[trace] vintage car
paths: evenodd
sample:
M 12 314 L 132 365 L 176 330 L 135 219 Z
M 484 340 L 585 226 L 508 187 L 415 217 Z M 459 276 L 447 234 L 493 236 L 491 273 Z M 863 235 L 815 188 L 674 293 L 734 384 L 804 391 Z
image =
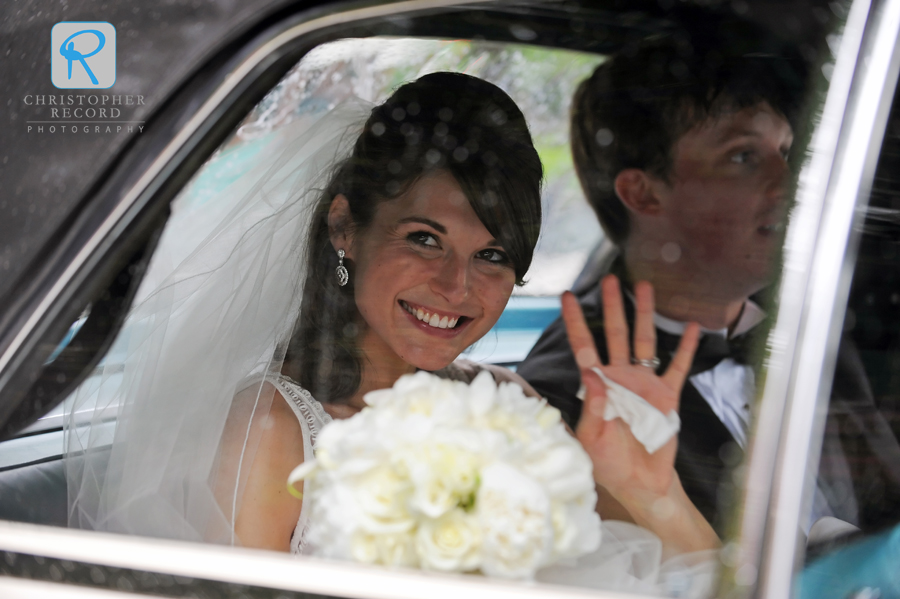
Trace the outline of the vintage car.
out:
M 329 2 L 282 0 L 105 3 L 91 0 L 77 3 L 8 3 L 3 6 L 5 60 L 1 63 L 5 119 L 0 150 L 0 597 L 344 597 L 358 599 L 432 597 L 621 597 L 624 593 L 356 565 L 243 549 L 70 529 L 63 455 L 68 397 L 101 369 L 114 371 L 127 311 L 151 282 L 144 278 L 166 241 L 167 260 L 187 255 L 212 224 L 190 221 L 191 208 L 216 199 L 237 172 L 251 168 L 272 131 L 299 119 L 313 118 L 336 98 L 354 94 L 374 102 L 401 82 L 434 70 L 465 71 L 498 83 L 524 108 L 545 168 L 544 231 L 528 284 L 516 293 L 494 330 L 466 353 L 470 359 L 515 367 L 559 310 L 559 292 L 595 286 L 614 250 L 582 197 L 568 150 L 567 112 L 573 88 L 610 54 L 652 35 L 713 35 L 725 49 L 757 35 L 771 41 L 768 49 L 802 66 L 803 114 L 792 151 L 792 204 L 777 284 L 760 300 L 773 317 L 762 363 L 757 366 L 757 398 L 749 443 L 726 491 L 731 523 L 720 553 L 719 597 L 900 597 L 900 480 L 886 480 L 863 459 L 847 462 L 863 487 L 842 492 L 865 494 L 879 507 L 867 522 L 812 531 L 807 527 L 832 391 L 844 384 L 836 366 L 841 338 L 854 343 L 869 398 L 887 435 L 900 436 L 900 182 L 894 170 L 900 155 L 900 109 L 893 106 L 900 65 L 900 0 L 493 0 L 412 0 Z M 101 21 L 114 29 L 118 55 L 110 89 L 58 89 L 50 58 L 54 24 Z M 837 433 L 851 445 L 866 443 L 851 426 Z

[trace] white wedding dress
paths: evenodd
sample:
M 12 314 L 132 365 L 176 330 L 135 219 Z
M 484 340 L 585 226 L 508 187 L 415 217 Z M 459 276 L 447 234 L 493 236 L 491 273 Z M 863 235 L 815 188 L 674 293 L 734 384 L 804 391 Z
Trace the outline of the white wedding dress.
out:
M 326 424 L 332 421 L 332 417 L 328 415 L 321 404 L 313 398 L 311 394 L 289 378 L 282 375 L 265 377 L 267 381 L 274 385 L 297 417 L 303 436 L 303 445 L 304 459 L 310 459 L 313 455 L 318 434 Z M 308 528 L 310 504 L 308 494 L 304 494 L 299 518 L 291 538 L 291 554 L 303 554 L 306 547 L 306 532 Z

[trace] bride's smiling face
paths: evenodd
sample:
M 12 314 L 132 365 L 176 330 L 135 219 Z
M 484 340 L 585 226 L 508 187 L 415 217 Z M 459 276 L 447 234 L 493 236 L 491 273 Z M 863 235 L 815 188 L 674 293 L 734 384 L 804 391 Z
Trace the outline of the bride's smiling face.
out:
M 445 367 L 470 345 L 486 334 L 499 318 L 512 292 L 516 278 L 513 265 L 503 248 L 479 220 L 455 179 L 445 170 L 422 177 L 398 198 L 380 203 L 369 226 L 345 236 L 347 257 L 352 260 L 356 304 L 368 328 L 362 332 L 360 347 L 372 361 L 376 352 L 386 359 L 399 359 L 409 365 L 426 370 L 435 370 Z

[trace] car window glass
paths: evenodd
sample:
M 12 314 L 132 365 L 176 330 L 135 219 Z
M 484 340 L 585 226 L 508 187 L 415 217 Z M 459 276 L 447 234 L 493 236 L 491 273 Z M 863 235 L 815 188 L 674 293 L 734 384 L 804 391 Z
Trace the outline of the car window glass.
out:
M 801 597 L 821 596 L 826 590 L 835 596 L 862 593 L 855 596 L 889 596 L 896 591 L 897 538 L 900 533 L 900 397 L 900 310 L 900 184 L 896 176 L 900 142 L 900 106 L 895 98 L 885 133 L 867 206 L 857 213 L 855 233 L 860 243 L 855 257 L 847 262 L 854 272 L 835 361 L 829 404 L 820 407 L 819 417 L 825 420 L 815 489 L 807 486 L 808 521 L 811 525 L 797 590 Z
M 430 72 L 445 70 L 464 72 L 490 80 L 506 87 L 525 113 L 545 168 L 544 230 L 526 286 L 517 289 L 508 311 L 496 328 L 465 354 L 472 359 L 516 367 L 543 328 L 559 314 L 558 294 L 571 285 L 591 251 L 601 242 L 601 232 L 582 196 L 568 150 L 567 114 L 574 87 L 604 58 L 600 55 L 489 42 L 391 38 L 344 39 L 320 46 L 311 51 L 255 109 L 194 178 L 173 204 L 173 214 L 134 303 L 142 301 L 223 219 L 241 195 L 229 192 L 229 186 L 254 168 L 262 168 L 269 157 L 266 149 L 279 129 L 297 121 L 313 120 L 329 112 L 336 104 L 354 98 L 373 103 L 381 102 L 401 83 Z M 79 405 L 79 413 L 91 418 L 98 406 L 114 415 L 117 403 L 105 397 L 103 392 L 113 394 L 121 380 L 121 364 L 126 354 L 129 335 L 126 329 L 85 384 L 100 389 L 88 405 Z M 10 450 L 7 467 L 61 455 L 63 415 L 71 408 L 71 399 L 58 406 L 27 430 L 31 433 L 46 431 L 51 434 L 28 443 L 29 452 Z M 57 355 L 80 328 L 80 319 L 59 345 Z
M 586 199 L 571 158 L 569 122 L 572 98 L 578 85 L 608 58 L 608 53 L 575 52 L 517 43 L 465 40 L 378 37 L 339 40 L 316 47 L 293 68 L 198 171 L 172 205 L 172 214 L 135 301 L 136 306 L 147 299 L 230 213 L 239 197 L 232 188 L 244 173 L 267 167 L 268 151 L 292 125 L 314 122 L 351 98 L 379 104 L 403 83 L 434 71 L 464 72 L 493 82 L 509 93 L 524 113 L 544 168 L 542 233 L 524 286 L 516 287 L 506 309 L 492 330 L 462 355 L 477 362 L 517 368 L 560 313 L 559 293 L 575 286 L 583 299 L 596 291 L 600 277 L 614 268 L 617 254 Z M 634 251 L 674 266 L 692 258 L 687 242 L 709 243 L 706 252 L 722 251 L 746 233 L 765 246 L 767 275 L 774 280 L 784 224 L 802 157 L 828 84 L 831 56 L 822 34 L 844 15 L 839 6 L 815 13 L 817 35 L 808 36 L 797 51 L 813 74 L 796 83 L 794 103 L 800 108 L 794 129 L 785 129 L 783 116 L 758 102 L 745 106 L 719 106 L 708 122 L 715 127 L 748 109 L 746 124 L 775 139 L 777 159 L 749 142 L 721 152 L 714 166 L 732 170 L 760 168 L 776 162 L 784 192 L 754 212 L 736 214 L 745 220 L 739 228 L 714 228 L 733 215 L 706 211 L 698 204 L 683 215 L 681 238 L 645 244 Z M 733 521 L 732 505 L 740 496 L 743 455 L 752 433 L 761 355 L 769 325 L 767 318 L 777 307 L 761 284 L 729 323 L 705 331 L 707 338 L 720 337 L 744 354 L 720 354 L 711 368 L 691 373 L 692 405 L 682 400 L 681 426 L 712 434 L 707 445 L 692 447 L 693 455 L 681 457 L 687 469 L 696 468 L 695 483 L 705 486 L 707 503 L 702 508 L 726 541 Z M 87 449 L 107 449 L 114 437 L 119 407 L 116 392 L 124 377 L 122 365 L 134 349 L 131 336 L 144 333 L 126 325 L 112 349 L 81 389 L 88 402 L 79 404 L 69 436 L 93 435 L 83 440 Z M 679 180 L 663 167 L 649 171 L 651 184 L 670 200 L 679 201 L 678 192 L 696 192 L 692 187 L 678 189 Z M 56 430 L 31 457 L 0 462 L 0 468 L 59 456 L 64 432 Z M 695 283 L 713 299 L 717 285 L 729 273 L 727 267 L 702 273 Z M 683 323 L 660 314 L 655 323 L 660 334 L 681 335 Z M 828 505 L 839 505 L 853 493 L 838 485 L 820 493 Z M 608 128 L 591 132 L 591 143 L 607 148 L 617 139 Z M 31 433 L 55 425 L 58 414 L 50 413 Z M 512 31 L 523 43 L 533 39 L 534 32 L 526 28 Z M 890 510 L 885 499 L 878 505 L 881 526 Z M 711 202 L 728 196 L 727 186 L 708 195 Z M 666 583 L 675 594 L 683 580 L 673 575 Z M 737 182 L 735 195 L 758 190 Z M 689 127 L 678 134 L 709 133 L 703 128 Z M 677 60 L 665 68 L 679 72 Z M 671 158 L 685 158 L 682 147 Z M 89 421 L 102 426 L 79 426 Z M 655 507 L 665 514 L 665 503 Z
M 476 361 L 508 365 L 514 368 L 534 343 L 543 328 L 559 315 L 558 296 L 572 285 L 591 253 L 601 246 L 603 234 L 584 198 L 570 159 L 567 118 L 574 89 L 605 58 L 601 55 L 485 41 L 411 39 L 407 38 L 367 38 L 335 41 L 315 48 L 276 86 L 197 174 L 173 204 L 173 214 L 134 303 L 139 303 L 212 232 L 240 197 L 229 188 L 244 174 L 264 166 L 271 156 L 267 149 L 281 130 L 293 123 L 309 122 L 322 117 L 340 103 L 357 99 L 374 104 L 382 101 L 402 83 L 435 71 L 460 71 L 496 83 L 511 95 L 524 113 L 545 170 L 542 234 L 525 285 L 516 288 L 506 312 L 493 330 L 463 355 Z M 128 334 L 126 330 L 104 361 L 105 367 L 124 358 Z M 116 379 L 104 384 L 115 390 Z

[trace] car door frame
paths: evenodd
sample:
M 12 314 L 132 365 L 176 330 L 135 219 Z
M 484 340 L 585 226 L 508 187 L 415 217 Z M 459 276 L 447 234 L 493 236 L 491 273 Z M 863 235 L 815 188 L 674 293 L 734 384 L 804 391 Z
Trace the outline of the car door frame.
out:
M 802 508 L 802 477 L 797 478 L 797 463 L 806 464 L 816 448 L 812 446 L 815 406 L 828 394 L 824 381 L 834 359 L 822 344 L 820 317 L 833 324 L 842 312 L 839 297 L 849 282 L 841 267 L 826 263 L 819 250 L 829 245 L 842 256 L 848 252 L 854 205 L 870 181 L 880 137 L 893 88 L 888 72 L 896 81 L 897 41 L 887 42 L 899 2 L 856 0 L 852 5 L 825 102 L 825 111 L 807 185 L 801 185 L 797 210 L 788 229 L 785 265 L 781 280 L 782 297 L 791 290 L 790 301 L 781 301 L 770 340 L 770 351 L 778 352 L 779 362 L 770 359 L 748 469 L 737 557 L 726 565 L 726 582 L 742 593 L 768 597 L 788 596 L 795 557 L 797 553 L 795 532 Z M 402 573 L 246 551 L 5 522 L 0 522 L 0 550 L 72 560 L 91 558 L 92 563 L 174 573 L 245 584 L 260 584 L 311 593 L 359 597 L 444 596 L 449 582 L 453 592 L 527 595 L 544 591 L 504 583 L 416 573 Z M 107 249 L 160 194 L 173 194 L 180 177 L 173 174 L 201 144 L 208 141 L 224 110 L 253 78 L 270 66 L 277 49 L 292 40 L 336 26 L 401 13 L 472 4 L 459 0 L 402 0 L 391 4 L 335 7 L 299 18 L 290 28 L 267 32 L 233 65 L 228 74 L 126 190 L 81 245 L 0 357 L 1 374 L 40 332 L 38 325 L 70 298 L 62 292 L 77 286 L 97 266 L 92 262 Z M 884 88 L 874 101 L 862 96 L 880 77 Z M 866 56 L 881 58 L 889 45 L 891 58 L 887 65 L 866 63 Z M 585 591 L 551 589 L 554 595 L 585 596 Z M 848 159 L 862 144 L 867 149 L 857 161 Z M 793 539 L 783 547 L 775 544 L 787 538 Z M 258 562 L 259 570 L 246 566 Z

